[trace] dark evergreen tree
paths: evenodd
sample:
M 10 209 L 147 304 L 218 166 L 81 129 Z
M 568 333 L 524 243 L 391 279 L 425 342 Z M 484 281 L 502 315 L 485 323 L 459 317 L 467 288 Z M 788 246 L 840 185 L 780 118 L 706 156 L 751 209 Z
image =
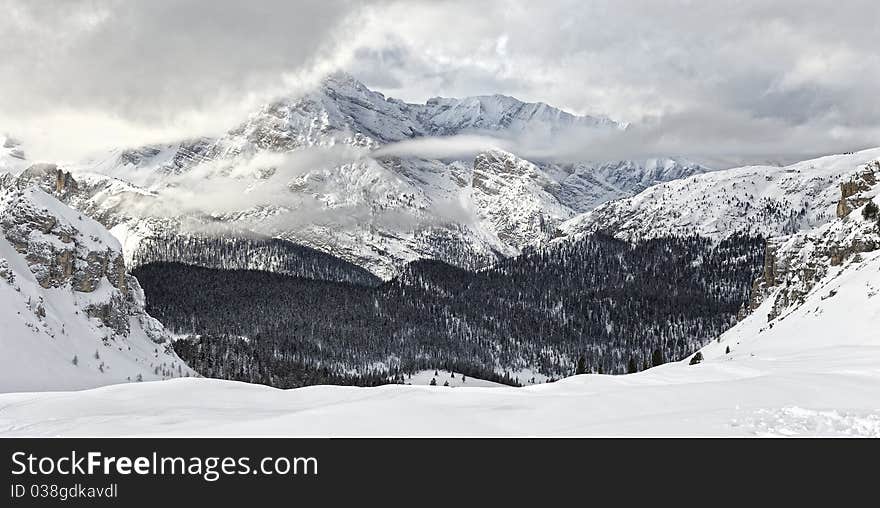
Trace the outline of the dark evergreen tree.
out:
M 659 348 L 654 350 L 651 357 L 652 359 L 652 367 L 656 367 L 665 363 L 663 352 Z
M 634 357 L 631 356 L 627 367 L 627 373 L 631 374 L 634 373 L 638 372 L 638 368 L 636 363 Z
M 872 220 L 878 218 L 878 212 L 880 212 L 880 209 L 876 203 L 872 200 L 867 202 L 862 211 L 862 216 L 867 220 Z
M 586 372 L 586 359 L 583 355 L 578 358 L 576 370 L 575 374 L 578 375 L 587 373 Z

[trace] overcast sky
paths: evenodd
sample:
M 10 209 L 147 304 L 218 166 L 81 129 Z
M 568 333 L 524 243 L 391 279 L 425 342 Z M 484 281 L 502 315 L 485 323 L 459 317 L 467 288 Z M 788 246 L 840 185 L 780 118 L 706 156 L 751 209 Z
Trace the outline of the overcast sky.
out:
M 33 158 L 68 158 L 95 149 L 224 131 L 260 103 L 278 95 L 299 93 L 327 72 L 342 68 L 384 94 L 419 103 L 430 97 L 501 93 L 532 101 L 542 101 L 579 114 L 601 114 L 638 126 L 626 139 L 609 141 L 619 153 L 689 155 L 726 160 L 778 160 L 880 145 L 880 7 L 875 0 L 703 1 L 412 1 L 283 0 L 243 2 L 235 0 L 78 0 L 56 1 L 0 0 L 0 129 L 23 139 Z

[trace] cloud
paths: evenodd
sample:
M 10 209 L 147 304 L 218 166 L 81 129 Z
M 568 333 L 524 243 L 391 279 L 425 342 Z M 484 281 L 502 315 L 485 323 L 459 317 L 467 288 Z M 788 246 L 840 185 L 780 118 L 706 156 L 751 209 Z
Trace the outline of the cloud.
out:
M 561 1 L 544 2 L 536 9 L 531 2 L 481 2 L 479 16 L 468 15 L 467 2 L 450 1 L 426 6 L 416 14 L 402 3 L 385 7 L 378 16 L 384 28 L 374 26 L 374 50 L 365 50 L 350 64 L 355 75 L 367 68 L 366 84 L 378 86 L 386 94 L 417 102 L 434 95 L 459 96 L 491 93 L 506 93 L 527 101 L 543 101 L 579 114 L 603 114 L 639 127 L 604 139 L 557 140 L 557 144 L 571 145 L 571 153 L 597 158 L 606 152 L 632 158 L 637 153 L 697 154 L 729 164 L 734 161 L 807 156 L 827 151 L 843 151 L 880 144 L 880 102 L 876 101 L 876 84 L 880 78 L 880 52 L 876 51 L 878 9 L 874 1 L 853 0 L 832 3 L 820 0 L 740 1 Z M 435 27 L 455 27 L 454 35 Z M 370 76 L 382 74 L 383 80 L 371 81 Z
M 213 222 L 213 218 L 224 217 L 223 223 L 269 235 L 282 234 L 326 225 L 336 230 L 358 229 L 367 224 L 399 230 L 411 230 L 447 222 L 462 224 L 473 220 L 473 214 L 454 198 L 428 200 L 419 190 L 381 163 L 369 149 L 345 144 L 318 146 L 283 153 L 260 152 L 251 158 L 209 161 L 195 166 L 183 173 L 157 175 L 151 171 L 142 171 L 145 178 L 137 182 L 151 191 L 150 195 L 131 194 L 115 195 L 109 199 L 127 199 L 125 210 L 135 216 L 167 218 L 202 217 L 202 221 L 187 221 L 183 226 L 206 232 L 224 228 Z M 423 213 L 413 212 L 413 208 L 397 206 L 393 200 L 400 194 L 419 195 L 416 209 L 421 208 Z M 126 180 L 137 181 L 138 172 L 129 170 Z
M 90 150 L 223 132 L 271 97 L 301 93 L 327 72 L 343 68 L 389 96 L 420 103 L 429 97 L 503 93 L 533 102 L 542 101 L 579 114 L 599 114 L 640 126 L 598 144 L 592 140 L 557 140 L 558 145 L 590 147 L 590 154 L 671 151 L 676 155 L 735 156 L 739 159 L 805 155 L 879 145 L 880 101 L 876 101 L 876 83 L 880 82 L 877 7 L 873 0 L 776 0 L 661 1 L 551 0 L 538 6 L 526 0 L 485 0 L 476 14 L 473 3 L 462 0 L 431 1 L 275 0 L 244 2 L 233 0 L 72 0 L 65 2 L 0 1 L 0 128 L 18 136 L 35 159 L 75 158 Z
M 85 150 L 166 140 L 227 129 L 264 101 L 305 89 L 327 72 L 335 70 L 352 55 L 346 33 L 360 31 L 357 13 L 363 4 L 350 0 L 318 0 L 241 2 L 236 0 L 72 0 L 64 2 L 32 2 L 24 0 L 0 0 L 0 125 L 24 140 L 30 152 L 39 158 L 77 157 Z M 75 143 L 63 140 L 71 136 L 77 138 Z
M 487 134 L 482 135 L 478 134 L 437 137 L 416 138 L 383 146 L 371 152 L 371 156 L 376 158 L 387 157 L 413 157 L 429 159 L 464 159 L 471 158 L 478 153 L 493 148 L 509 149 L 513 148 L 513 144 L 510 140 Z

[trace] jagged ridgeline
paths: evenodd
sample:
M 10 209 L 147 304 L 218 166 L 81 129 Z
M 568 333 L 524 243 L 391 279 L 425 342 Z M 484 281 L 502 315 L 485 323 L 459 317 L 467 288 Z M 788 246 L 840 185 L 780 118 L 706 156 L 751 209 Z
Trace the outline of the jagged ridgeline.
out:
M 311 279 L 334 281 L 373 286 L 380 284 L 381 280 L 367 270 L 347 261 L 311 248 L 280 239 L 254 236 L 247 237 L 235 236 L 196 236 L 171 235 L 159 238 L 148 238 L 141 241 L 133 255 L 133 267 L 160 261 L 167 261 L 205 267 L 225 269 L 262 270 Z
M 632 245 L 599 233 L 510 259 L 478 273 L 431 260 L 412 263 L 397 278 L 378 287 L 307 279 L 257 271 L 207 269 L 172 263 L 152 263 L 134 270 L 146 293 L 148 311 L 177 333 L 200 337 L 175 342 L 175 349 L 192 367 L 207 376 L 263 383 L 285 388 L 318 383 L 373 384 L 400 378 L 402 373 L 439 368 L 516 385 L 518 373 L 528 368 L 554 378 L 575 373 L 579 362 L 586 372 L 623 373 L 686 357 L 732 325 L 739 310 L 749 300 L 752 283 L 761 271 L 765 244 L 762 239 L 735 235 L 717 244 L 700 237 L 655 239 Z

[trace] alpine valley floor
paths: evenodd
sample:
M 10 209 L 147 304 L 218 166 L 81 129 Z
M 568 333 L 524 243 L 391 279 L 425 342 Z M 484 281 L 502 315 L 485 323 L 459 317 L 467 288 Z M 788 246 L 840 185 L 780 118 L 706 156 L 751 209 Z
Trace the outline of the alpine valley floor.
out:
M 441 387 L 391 385 L 374 388 L 319 386 L 284 391 L 256 385 L 196 378 L 117 385 L 77 392 L 22 393 L 0 394 L 0 436 L 268 436 L 752 436 L 880 436 L 880 260 L 879 251 L 832 274 L 808 295 L 803 305 L 767 326 L 768 302 L 701 351 L 705 361 L 694 366 L 685 360 L 626 376 L 579 375 L 551 383 L 520 388 L 498 387 Z

